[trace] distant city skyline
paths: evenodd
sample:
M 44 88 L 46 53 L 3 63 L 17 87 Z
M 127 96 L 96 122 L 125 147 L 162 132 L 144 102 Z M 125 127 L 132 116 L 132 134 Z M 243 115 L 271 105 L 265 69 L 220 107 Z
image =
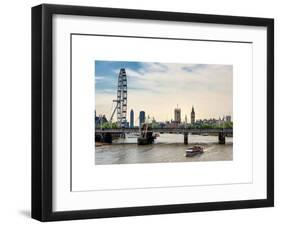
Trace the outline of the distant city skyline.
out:
M 218 118 L 227 115 L 232 116 L 233 69 L 232 65 L 189 64 L 165 63 L 132 62 L 122 61 L 95 61 L 95 98 L 97 114 L 105 115 L 109 119 L 114 108 L 112 100 L 116 99 L 117 91 L 117 80 L 120 68 L 125 68 L 127 76 L 128 92 L 128 103 L 127 120 L 129 123 L 130 117 L 130 110 L 133 109 L 135 115 L 138 116 L 140 111 L 145 111 L 145 114 L 155 118 L 158 121 L 167 121 L 174 120 L 175 108 L 181 108 L 181 119 L 186 115 L 190 116 L 193 105 L 196 112 L 196 119 Z M 135 123 L 140 120 L 135 116 Z M 187 117 L 187 122 L 190 123 L 190 117 Z

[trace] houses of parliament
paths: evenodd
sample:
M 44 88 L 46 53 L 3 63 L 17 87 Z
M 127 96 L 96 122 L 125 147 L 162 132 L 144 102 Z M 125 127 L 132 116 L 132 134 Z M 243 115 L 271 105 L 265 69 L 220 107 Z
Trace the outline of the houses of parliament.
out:
M 177 108 L 174 109 L 174 123 L 176 123 L 180 124 L 181 122 L 181 109 L 177 107 Z M 192 106 L 191 114 L 190 116 L 190 120 L 191 124 L 194 124 L 195 122 L 195 115 L 194 106 Z M 185 117 L 185 123 L 187 123 L 187 117 Z

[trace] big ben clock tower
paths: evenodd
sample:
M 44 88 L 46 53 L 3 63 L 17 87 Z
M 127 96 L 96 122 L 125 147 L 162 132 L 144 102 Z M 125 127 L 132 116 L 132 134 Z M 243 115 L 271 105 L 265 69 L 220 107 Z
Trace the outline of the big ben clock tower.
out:
M 195 122 L 195 113 L 194 108 L 192 105 L 191 118 L 191 124 L 194 124 Z

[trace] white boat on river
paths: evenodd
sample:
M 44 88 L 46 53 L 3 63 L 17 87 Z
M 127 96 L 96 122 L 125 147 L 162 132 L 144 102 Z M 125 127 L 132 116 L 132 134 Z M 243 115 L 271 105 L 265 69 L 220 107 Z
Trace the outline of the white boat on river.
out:
M 197 146 L 194 146 L 190 148 L 188 148 L 185 152 L 185 156 L 188 157 L 192 157 L 196 155 L 201 154 L 204 152 L 203 149 L 203 147 L 201 146 L 195 145 Z

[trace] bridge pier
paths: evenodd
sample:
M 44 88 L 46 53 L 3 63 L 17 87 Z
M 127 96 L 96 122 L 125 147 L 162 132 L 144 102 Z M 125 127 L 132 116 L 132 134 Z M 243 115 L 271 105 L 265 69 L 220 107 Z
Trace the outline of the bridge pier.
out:
M 125 136 L 126 138 L 125 133 L 121 133 L 120 136 L 120 138 L 125 138 Z
M 112 134 L 110 133 L 99 133 L 97 134 L 96 132 L 95 137 L 95 141 L 98 142 L 107 143 L 111 144 L 112 142 Z
M 187 146 L 188 142 L 188 133 L 184 133 L 184 144 L 186 144 Z
M 218 140 L 219 144 L 225 144 L 225 133 L 223 132 L 219 132 L 218 136 Z

